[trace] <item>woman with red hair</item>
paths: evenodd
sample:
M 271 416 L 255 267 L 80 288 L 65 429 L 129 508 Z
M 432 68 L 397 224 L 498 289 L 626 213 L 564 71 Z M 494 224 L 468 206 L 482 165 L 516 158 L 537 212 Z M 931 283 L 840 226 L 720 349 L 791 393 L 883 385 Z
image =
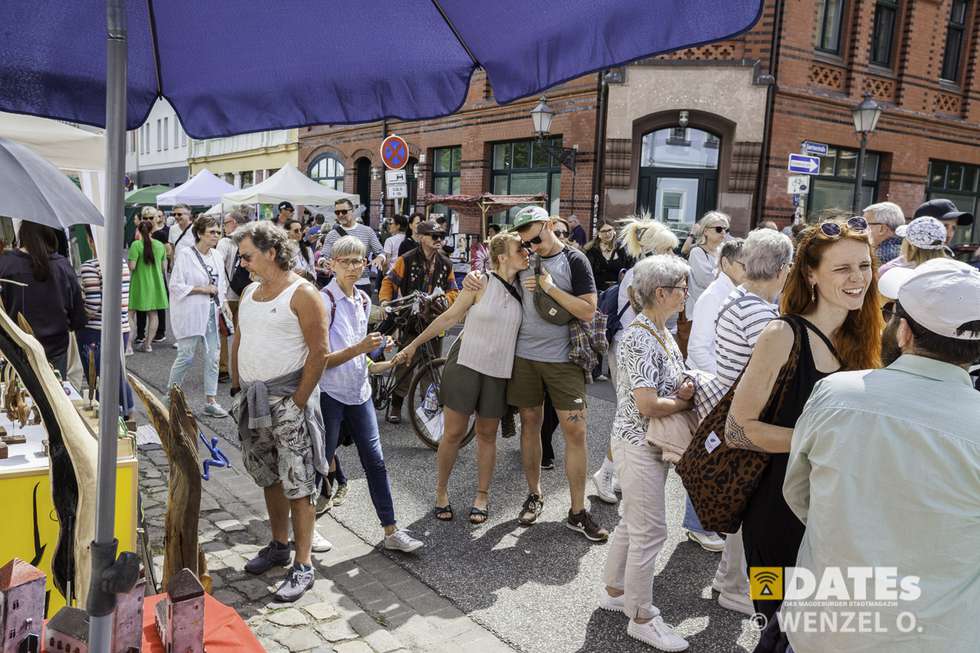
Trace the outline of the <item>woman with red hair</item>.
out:
M 727 419 L 725 436 L 728 446 L 769 453 L 769 459 L 743 515 L 742 530 L 748 567 L 794 567 L 805 527 L 785 504 L 782 489 L 793 429 L 817 381 L 837 371 L 879 367 L 883 320 L 878 301 L 876 263 L 866 221 L 859 216 L 845 220 L 828 220 L 808 228 L 803 234 L 781 300 L 781 317 L 769 323 L 760 336 L 749 363 L 739 383 Z M 755 610 L 769 618 L 779 609 L 780 600 L 755 601 Z M 785 365 L 785 384 L 781 390 L 782 401 L 770 402 L 776 380 Z

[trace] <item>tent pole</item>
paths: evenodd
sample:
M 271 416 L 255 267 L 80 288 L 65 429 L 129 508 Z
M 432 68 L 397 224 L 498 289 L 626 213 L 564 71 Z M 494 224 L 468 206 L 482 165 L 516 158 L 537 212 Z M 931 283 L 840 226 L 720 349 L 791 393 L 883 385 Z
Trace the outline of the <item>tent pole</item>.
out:
M 87 606 L 90 618 L 89 635 L 89 650 L 93 653 L 108 653 L 111 647 L 113 610 L 116 598 L 103 589 L 103 573 L 115 562 L 117 543 L 114 534 L 120 371 L 125 368 L 121 358 L 121 290 L 123 238 L 124 189 L 121 183 L 124 177 L 127 73 L 127 33 L 125 0 L 106 0 L 107 37 L 106 88 L 106 210 L 105 214 L 106 256 L 103 274 L 100 395 L 102 399 L 99 420 L 99 433 L 95 540 L 92 546 L 92 573 Z

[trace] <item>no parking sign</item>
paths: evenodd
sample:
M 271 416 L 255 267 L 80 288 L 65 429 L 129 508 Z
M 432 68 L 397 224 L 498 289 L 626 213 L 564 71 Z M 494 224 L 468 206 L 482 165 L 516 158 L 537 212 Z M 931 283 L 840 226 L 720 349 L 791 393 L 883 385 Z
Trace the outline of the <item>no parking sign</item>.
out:
M 381 145 L 380 154 L 383 162 L 388 169 L 393 170 L 400 170 L 407 164 L 409 156 L 409 149 L 405 140 L 396 135 L 391 135 L 384 139 Z

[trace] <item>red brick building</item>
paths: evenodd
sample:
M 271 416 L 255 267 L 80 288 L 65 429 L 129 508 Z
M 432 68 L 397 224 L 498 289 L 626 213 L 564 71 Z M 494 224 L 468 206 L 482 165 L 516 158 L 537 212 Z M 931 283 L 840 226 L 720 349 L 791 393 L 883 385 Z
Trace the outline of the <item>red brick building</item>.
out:
M 850 112 L 868 92 L 884 109 L 876 130 L 870 135 L 860 205 L 889 200 L 900 204 L 909 216 L 926 198 L 949 197 L 962 209 L 976 213 L 980 207 L 980 4 L 971 0 L 823 0 L 779 3 L 769 0 L 759 24 L 740 37 L 633 64 L 620 70 L 609 85 L 603 169 L 603 210 L 615 216 L 647 208 L 659 218 L 685 222 L 713 207 L 729 212 L 742 230 L 763 219 L 791 220 L 794 213 L 793 197 L 787 193 L 787 155 L 799 151 L 804 140 L 830 146 L 804 200 L 809 216 L 826 207 L 851 207 L 859 142 Z M 978 242 L 980 229 L 963 228 L 957 242 Z
M 425 193 L 474 195 L 486 192 L 506 194 L 548 193 L 551 211 L 567 216 L 576 212 L 586 225 L 592 207 L 596 137 L 598 75 L 586 76 L 549 90 L 546 103 L 556 112 L 548 140 L 554 147 L 577 148 L 574 173 L 537 144 L 529 111 L 539 102 L 537 97 L 503 106 L 497 105 L 483 72 L 474 74 L 464 106 L 452 116 L 424 121 L 390 121 L 343 127 L 320 126 L 300 129 L 300 169 L 323 182 L 359 194 L 369 210 L 369 220 L 376 225 L 381 205 L 383 170 L 379 148 L 385 135 L 396 133 L 408 142 L 411 159 L 406 167 L 410 195 L 399 209 L 405 213 L 421 207 L 419 200 Z M 479 221 L 471 216 L 457 223 L 458 216 L 451 216 L 459 233 L 480 233 Z M 387 199 L 384 214 L 389 217 L 396 206 Z M 432 210 L 448 213 L 442 206 Z M 507 216 L 499 215 L 495 219 L 502 222 Z
M 552 210 L 566 216 L 575 212 L 587 228 L 592 215 L 615 218 L 646 210 L 682 230 L 707 210 L 718 208 L 732 215 L 736 232 L 743 232 L 765 218 L 788 223 L 795 211 L 793 197 L 787 193 L 787 157 L 808 140 L 829 146 L 802 202 L 808 216 L 828 207 L 850 208 L 856 184 L 857 137 L 850 112 L 868 92 L 884 109 L 876 130 L 869 136 L 860 205 L 889 200 L 900 204 L 909 216 L 925 199 L 948 197 L 962 210 L 980 211 L 980 7 L 979 0 L 815 0 L 811 2 L 767 0 L 761 20 L 749 31 L 734 39 L 680 51 L 573 81 L 547 92 L 549 104 L 557 113 L 551 131 L 557 145 L 578 148 L 576 175 L 535 146 L 529 113 L 537 98 L 498 107 L 484 76 L 475 74 L 464 108 L 450 117 L 418 122 L 391 121 L 352 127 L 316 127 L 300 130 L 300 165 L 314 177 L 362 195 L 375 219 L 380 205 L 381 171 L 378 148 L 384 135 L 397 132 L 411 145 L 409 206 L 424 192 L 548 192 Z M 958 233 L 958 243 L 980 242 L 980 228 L 968 227 Z M 476 233 L 479 224 L 464 221 L 459 231 Z

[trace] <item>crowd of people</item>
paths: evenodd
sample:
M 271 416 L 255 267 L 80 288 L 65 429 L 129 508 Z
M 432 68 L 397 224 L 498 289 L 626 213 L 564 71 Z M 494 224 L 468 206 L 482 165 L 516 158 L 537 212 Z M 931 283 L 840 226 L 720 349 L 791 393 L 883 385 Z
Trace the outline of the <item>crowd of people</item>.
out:
M 411 554 L 424 545 L 398 526 L 369 378 L 417 360 L 420 348 L 463 323 L 447 353 L 440 398 L 443 422 L 433 483 L 433 517 L 444 522 L 456 518 L 448 484 L 471 419 L 475 420 L 478 477 L 466 518 L 475 525 L 489 519 L 498 434 L 520 417 L 520 450 L 528 492 L 514 517 L 525 528 L 539 521 L 545 503 L 540 474 L 554 466 L 553 431 L 561 429 L 569 497 L 565 526 L 595 543 L 609 542 L 597 607 L 626 614 L 626 634 L 663 651 L 682 651 L 688 644 L 663 618 L 657 605 L 672 600 L 667 588 L 654 587 L 655 562 L 667 539 L 666 483 L 671 465 L 685 459 L 706 415 L 724 420 L 707 445 L 756 462 L 752 477 L 726 495 L 704 498 L 688 487 L 683 527 L 688 537 L 709 552 L 721 552 L 712 587 L 722 608 L 766 618 L 760 650 L 900 650 L 902 642 L 880 635 L 814 634 L 783 627 L 781 616 L 808 606 L 750 595 L 749 570 L 894 565 L 920 575 L 919 623 L 936 641 L 952 644 L 977 631 L 967 599 L 980 599 L 977 551 L 953 544 L 975 538 L 980 406 L 969 370 L 980 362 L 980 270 L 955 260 L 950 247 L 956 228 L 974 220 L 946 199 L 925 202 L 908 222 L 901 207 L 888 201 L 868 206 L 860 216 L 828 211 L 811 224 L 780 231 L 769 222 L 737 239 L 728 215 L 709 211 L 682 241 L 664 223 L 642 216 L 600 223 L 590 242 L 580 224 L 532 205 L 515 212 L 509 229 L 493 224 L 471 251 L 471 272 L 460 281 L 445 251 L 446 225 L 417 214 L 389 219 L 383 237 L 361 221 L 349 200 L 339 200 L 331 227 L 321 214 L 296 217 L 293 205 L 282 201 L 273 220 L 257 221 L 245 206 L 214 218 L 178 204 L 169 230 L 161 211 L 149 206 L 138 212 L 123 279 L 122 330 L 126 353 L 151 351 L 171 333 L 177 350 L 167 386 L 181 385 L 195 359 L 204 362 L 204 415 L 220 419 L 230 413 L 217 402 L 218 383 L 229 382 L 246 468 L 265 495 L 273 538 L 244 568 L 253 575 L 288 566 L 275 597 L 295 602 L 314 584 L 311 556 L 332 546 L 316 529 L 316 519 L 345 498 L 346 481 L 337 452 L 340 442 L 355 444 L 386 548 Z M 85 261 L 77 275 L 58 248 L 55 230 L 24 222 L 16 248 L 0 255 L 4 307 L 27 320 L 55 368 L 67 375 L 69 332 L 99 361 L 102 281 L 98 258 Z M 596 499 L 621 506 L 613 533 L 592 516 L 587 501 L 587 384 L 608 376 L 616 393 L 616 410 L 602 463 L 590 477 Z M 443 294 L 449 307 L 423 329 L 391 339 L 372 329 L 372 305 L 415 292 Z M 737 527 L 718 533 L 701 525 L 707 506 L 731 513 Z M 398 424 L 408 387 L 398 387 L 384 419 Z M 125 416 L 134 408 L 125 379 L 118 400 Z

